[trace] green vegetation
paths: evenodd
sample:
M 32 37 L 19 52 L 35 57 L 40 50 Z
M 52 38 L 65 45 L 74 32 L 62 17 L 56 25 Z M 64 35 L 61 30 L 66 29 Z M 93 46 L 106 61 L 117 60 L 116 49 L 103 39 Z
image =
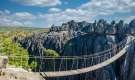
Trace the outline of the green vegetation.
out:
M 38 63 L 37 62 L 33 60 L 31 64 L 30 63 L 30 67 L 32 70 L 35 69 L 38 65 Z
M 14 31 L 19 31 L 32 32 L 48 32 L 49 29 L 47 28 L 40 28 L 26 27 L 10 27 L 4 26 L 0 26 L 0 32 Z
M 1 55 L 7 55 L 12 57 L 9 57 L 9 65 L 13 65 L 17 67 L 29 68 L 27 67 L 29 67 L 28 63 L 28 59 L 29 59 L 27 50 L 21 47 L 22 46 L 18 43 L 13 42 L 12 40 L 12 36 L 11 35 L 15 33 L 10 33 L 10 34 L 9 36 L 6 32 L 4 35 L 4 33 L 0 35 L 0 47 L 1 45 L 0 50 Z M 16 58 L 16 56 L 20 56 L 20 58 Z
M 28 64 L 29 56 L 29 54 L 27 50 L 22 47 L 19 43 L 13 41 L 14 36 L 19 36 L 24 37 L 29 35 L 29 33 L 23 32 L 19 32 L 15 31 L 17 32 L 1 32 L 0 35 L 0 55 L 9 56 L 10 56 L 9 59 L 9 63 L 8 61 L 10 67 L 11 66 L 22 67 L 26 69 L 33 68 L 35 68 L 37 66 L 36 63 L 36 62 L 31 63 L 33 64 Z
M 51 49 L 44 49 L 44 56 L 49 56 L 58 57 L 59 55 L 60 54 L 55 51 Z
M 0 55 L 9 56 L 9 59 L 8 66 L 23 67 L 21 68 L 34 70 L 36 69 L 41 65 L 38 59 L 34 60 L 34 59 L 30 62 L 29 63 L 30 59 L 29 56 L 30 56 L 27 50 L 28 49 L 23 48 L 20 43 L 16 42 L 15 41 L 15 37 L 20 38 L 18 39 L 23 38 L 24 38 L 28 36 L 33 34 L 33 32 L 21 31 L 9 31 L 5 32 L 0 32 Z M 58 57 L 59 55 L 60 54 L 55 51 L 50 49 L 44 49 L 44 56 L 51 56 Z M 49 61 L 49 66 L 50 68 L 54 66 L 51 64 L 53 64 L 52 61 Z M 43 66 L 45 66 L 44 64 Z

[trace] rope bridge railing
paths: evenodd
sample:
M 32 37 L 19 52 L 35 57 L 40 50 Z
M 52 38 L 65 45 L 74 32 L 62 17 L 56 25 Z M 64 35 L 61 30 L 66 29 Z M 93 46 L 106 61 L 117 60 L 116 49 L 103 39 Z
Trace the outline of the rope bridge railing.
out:
M 126 38 L 117 45 L 112 47 L 112 48 L 101 52 L 90 55 L 76 56 L 67 56 L 55 57 L 39 56 L 29 56 L 29 59 L 32 59 L 38 62 L 38 64 L 37 68 L 36 68 L 32 71 L 37 72 L 56 72 L 67 71 L 80 69 L 85 68 L 99 64 L 106 61 L 107 60 L 113 57 L 119 53 L 119 51 L 121 51 L 126 45 L 130 45 L 133 42 L 134 42 L 134 40 L 132 41 L 131 39 L 130 43 L 126 41 L 128 41 L 128 39 Z M 14 59 L 17 58 L 21 60 L 19 60 L 21 65 L 24 65 L 22 64 L 23 60 L 23 57 L 21 56 L 8 56 L 11 57 Z
M 50 68 L 49 64 L 53 66 L 54 68 L 51 70 L 52 69 L 47 69 L 47 71 L 56 71 L 56 70 L 59 71 L 64 70 L 68 70 L 77 69 L 85 66 L 86 67 L 95 65 L 104 61 L 113 56 L 120 50 L 124 47 L 127 39 L 125 39 L 118 44 L 118 45 L 113 47 L 113 48 L 100 52 L 90 55 L 76 56 L 67 56 L 55 57 L 39 56 L 29 56 L 30 59 L 37 60 L 38 60 L 40 64 L 41 62 L 43 67 L 44 66 L 48 64 L 49 68 Z M 21 56 L 10 56 L 8 57 L 12 57 L 20 59 L 20 64 L 21 62 L 23 57 Z M 86 65 L 86 63 L 90 63 L 88 64 Z M 41 71 L 43 70 L 38 70 Z M 84 62 L 85 64 L 83 64 Z M 75 66 L 77 67 L 74 67 Z M 70 68 L 72 69 L 69 69 Z

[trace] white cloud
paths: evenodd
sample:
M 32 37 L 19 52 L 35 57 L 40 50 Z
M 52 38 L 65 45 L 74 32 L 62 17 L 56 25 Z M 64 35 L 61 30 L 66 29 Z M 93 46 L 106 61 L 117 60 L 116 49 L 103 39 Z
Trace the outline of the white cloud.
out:
M 62 10 L 58 8 L 51 8 L 50 7 L 49 12 L 60 12 Z
M 120 20 L 124 20 L 124 22 L 129 23 L 134 19 L 135 19 L 135 14 L 134 16 L 132 15 L 130 16 L 126 16 L 120 17 L 116 17 L 115 20 L 119 21 Z
M 72 9 L 68 8 L 64 10 L 58 9 L 60 8 L 55 8 L 53 7 L 49 9 L 49 13 L 31 14 L 33 13 L 23 12 L 17 12 L 13 13 L 7 10 L 3 11 L 0 11 L 0 25 L 4 23 L 5 22 L 7 24 L 12 24 L 12 22 L 18 24 L 18 25 L 31 26 L 37 26 L 37 25 L 41 27 L 46 26 L 44 27 L 49 27 L 53 24 L 58 25 L 62 24 L 64 22 L 71 21 L 69 20 L 82 21 L 86 21 L 90 22 L 94 20 L 97 16 L 97 19 L 100 16 L 106 17 L 106 20 L 109 16 L 109 19 L 116 19 L 118 22 L 118 19 L 122 19 L 128 22 L 132 19 L 134 18 L 134 14 L 130 14 L 133 16 L 121 16 L 123 15 L 118 16 L 114 15 L 118 12 L 119 13 L 129 14 L 127 13 L 132 13 L 132 11 L 135 11 L 135 0 L 93 0 L 91 1 L 90 1 L 81 5 L 82 6 Z M 27 0 L 30 1 L 32 0 Z M 113 18 L 112 16 L 113 14 Z
M 12 0 L 10 1 L 14 1 L 21 4 L 29 6 L 37 6 L 41 7 L 54 6 L 62 4 L 61 3 L 61 1 L 59 0 Z
M 27 12 L 22 12 L 10 13 L 10 11 L 8 10 L 3 10 L 5 11 L 0 11 L 0 26 L 29 26 L 33 23 L 31 22 L 36 19 L 36 16 Z
M 135 19 L 135 16 L 129 16 L 124 19 L 128 24 L 131 20 Z
M 32 14 L 27 12 L 17 12 L 12 15 L 14 18 L 15 18 L 23 20 L 32 20 L 37 18 Z
M 0 25 L 15 26 L 17 25 L 22 26 L 36 26 L 41 25 L 38 27 L 50 27 L 52 24 L 59 25 L 64 22 L 71 21 L 69 20 L 82 21 L 91 21 L 94 16 L 94 15 L 87 11 L 78 9 L 66 9 L 66 10 L 55 13 L 46 13 L 36 14 L 36 15 L 31 13 L 25 12 L 10 12 L 10 14 L 6 14 L 6 12 L 4 11 L 0 11 Z
M 22 23 L 15 20 L 13 21 L 14 20 L 5 19 L 7 18 L 3 19 L 0 19 L 0 26 L 23 26 L 23 24 Z
M 93 12 L 98 15 L 99 14 L 103 15 L 101 14 L 103 13 L 105 15 L 113 14 L 117 12 L 123 12 L 121 13 L 125 12 L 129 12 L 133 10 L 135 10 L 135 0 L 93 0 L 80 6 L 79 8 L 85 10 L 92 12 Z
M 26 26 L 32 26 L 33 24 L 33 22 L 29 21 L 25 21 L 22 23 Z
M 24 13 L 21 12 L 19 13 L 15 13 L 16 16 L 24 17 L 33 16 L 31 14 L 27 12 L 22 12 Z
M 92 14 L 89 12 L 84 10 L 76 9 L 66 9 L 66 10 L 61 12 L 55 13 L 41 14 L 40 14 L 38 18 L 40 18 L 44 19 L 45 23 L 47 23 L 47 26 L 49 26 L 53 24 L 58 25 L 59 25 L 64 22 L 71 21 L 69 20 L 81 21 L 85 21 L 83 20 L 87 21 L 91 21 L 94 16 L 94 14 Z

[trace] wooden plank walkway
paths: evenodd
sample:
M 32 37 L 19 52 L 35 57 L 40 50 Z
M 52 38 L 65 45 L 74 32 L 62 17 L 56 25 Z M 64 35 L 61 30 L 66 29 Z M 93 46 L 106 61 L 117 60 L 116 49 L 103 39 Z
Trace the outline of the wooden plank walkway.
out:
M 99 69 L 112 63 L 113 62 L 115 62 L 117 60 L 126 53 L 128 47 L 131 46 L 128 44 L 134 39 L 132 37 L 132 40 L 131 39 L 132 36 L 131 36 L 129 37 L 128 38 L 126 44 L 126 46 L 120 51 L 118 51 L 120 52 L 116 54 L 116 55 L 105 61 L 100 63 L 93 66 L 88 67 L 74 70 L 63 71 L 49 72 L 41 72 L 44 76 L 45 77 L 56 77 L 67 76 L 80 74 L 85 73 Z

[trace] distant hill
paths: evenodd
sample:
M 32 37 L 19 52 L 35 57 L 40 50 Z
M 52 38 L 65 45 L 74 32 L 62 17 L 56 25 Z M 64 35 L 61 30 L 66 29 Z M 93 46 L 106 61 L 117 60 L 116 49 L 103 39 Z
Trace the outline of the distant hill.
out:
M 0 32 L 14 31 L 20 31 L 33 32 L 48 32 L 49 29 L 47 28 L 41 28 L 27 27 L 14 27 L 4 26 L 0 26 Z

